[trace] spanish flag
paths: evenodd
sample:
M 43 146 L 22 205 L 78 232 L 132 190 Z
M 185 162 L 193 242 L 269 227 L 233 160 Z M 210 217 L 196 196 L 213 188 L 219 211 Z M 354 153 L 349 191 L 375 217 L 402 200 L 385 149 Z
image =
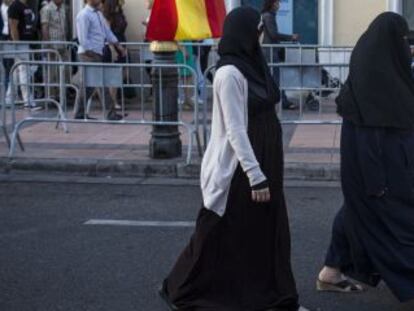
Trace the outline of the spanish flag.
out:
M 223 24 L 226 14 L 224 0 L 155 0 L 148 25 L 146 37 L 148 41 L 170 41 L 193 40 L 200 40 L 210 38 L 217 38 L 221 36 Z

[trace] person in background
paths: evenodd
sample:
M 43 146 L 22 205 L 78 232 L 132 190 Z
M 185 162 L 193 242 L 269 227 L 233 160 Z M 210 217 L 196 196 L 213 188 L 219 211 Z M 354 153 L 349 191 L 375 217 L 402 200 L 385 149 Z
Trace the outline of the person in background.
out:
M 200 63 L 201 71 L 204 75 L 209 66 L 209 58 L 212 47 L 214 44 L 214 39 L 206 39 L 202 42 L 205 44 L 201 47 L 200 54 Z M 211 72 L 207 74 L 207 79 L 211 82 L 213 81 L 213 77 Z
M 194 104 L 193 100 L 194 90 L 190 87 L 194 82 L 196 77 L 194 77 L 193 72 L 189 69 L 184 67 L 179 69 L 180 82 L 180 86 L 178 91 L 178 101 L 180 105 L 183 109 L 189 110 L 193 109 Z M 192 41 L 182 41 L 176 54 L 176 63 L 188 66 L 194 69 L 195 72 L 197 72 L 196 63 L 196 59 L 193 52 L 193 46 L 189 45 Z
M 67 27 L 68 23 L 66 12 L 66 8 L 62 0 L 53 0 L 44 5 L 40 12 L 41 20 L 42 41 L 59 41 L 66 42 L 68 38 L 68 31 Z M 58 51 L 63 61 L 69 61 L 69 54 L 66 46 L 57 44 L 50 47 Z M 58 68 L 55 66 L 50 68 L 49 73 L 50 71 L 49 83 L 57 83 L 59 80 L 59 73 Z M 57 98 L 59 93 L 58 88 L 54 87 L 50 89 L 52 98 Z M 56 56 L 52 55 L 49 61 L 57 61 Z
M 122 8 L 123 3 L 119 0 L 103 0 L 103 14 L 108 22 L 111 30 L 118 40 L 120 42 L 127 42 L 126 35 L 125 35 L 128 24 Z
M 10 36 L 8 18 L 8 10 L 10 5 L 13 0 L 3 0 L 1 4 L 0 9 L 2 25 L 3 25 L 1 29 L 1 41 L 6 41 L 10 40 Z M 5 89 L 7 90 L 9 83 L 10 72 L 12 65 L 13 67 L 14 61 L 11 59 L 3 59 L 3 64 L 5 72 Z
M 407 38 L 409 29 L 406 20 L 399 14 L 388 12 L 378 15 L 358 41 L 351 55 L 349 75 L 336 100 L 338 112 L 343 119 L 341 138 L 341 180 L 344 203 L 333 224 L 331 243 L 325 261 L 325 265 L 319 274 L 317 281 L 317 290 L 339 293 L 361 292 L 364 288 L 351 279 L 376 287 L 382 279 L 401 302 L 414 301 L 414 126 L 414 79 L 411 73 L 411 53 Z
M 127 23 L 126 18 L 123 12 L 121 3 L 117 0 L 104 0 L 102 7 L 102 12 L 109 26 L 114 34 L 117 38 L 119 42 L 126 42 L 125 32 L 128 24 Z M 104 62 L 109 63 L 115 62 L 118 63 L 126 63 L 127 61 L 126 57 L 118 54 L 117 50 L 107 45 L 104 50 Z M 118 88 L 110 88 L 109 91 L 116 110 L 122 110 L 122 106 L 118 102 Z
M 5 19 L 4 18 L 0 13 L 0 29 L 3 30 L 5 20 L 7 21 L 7 18 Z M 0 0 L 0 7 L 2 6 L 3 2 L 3 0 Z
M 118 40 L 112 32 L 107 23 L 102 13 L 99 9 L 101 5 L 101 0 L 87 0 L 86 5 L 79 13 L 76 20 L 77 35 L 79 40 L 79 58 L 81 62 L 89 62 L 102 63 L 103 61 L 104 49 L 106 44 L 113 45 L 122 56 L 125 57 L 126 53 L 125 49 L 120 45 Z M 75 113 L 75 118 L 79 119 L 90 118 L 86 115 L 85 110 L 84 103 L 88 101 L 94 90 L 93 88 L 86 88 L 86 98 L 81 97 L 79 104 Z M 111 99 L 108 89 L 104 87 L 105 97 L 105 101 L 111 100 L 111 103 L 108 105 L 104 103 L 108 112 L 106 118 L 109 120 L 121 120 L 123 116 L 116 114 L 114 104 Z M 76 83 L 83 89 L 83 83 L 82 70 L 79 70 L 75 79 Z
M 35 41 L 37 38 L 37 16 L 31 7 L 28 5 L 27 0 L 14 0 L 10 5 L 8 12 L 9 29 L 10 35 L 12 41 Z M 20 65 L 17 69 L 13 78 L 15 82 L 15 85 L 20 85 L 22 95 L 24 102 L 24 106 L 34 111 L 42 108 L 34 103 L 32 94 L 30 94 L 30 89 L 28 85 L 32 76 L 32 72 L 30 66 L 26 65 Z M 6 102 L 10 102 L 12 91 L 9 86 L 6 96 Z M 17 55 L 16 54 L 15 61 L 21 61 L 25 60 L 21 56 Z
M 196 43 L 193 47 L 193 52 L 195 63 L 195 68 L 198 78 L 198 84 L 197 88 L 198 92 L 198 100 L 199 104 L 203 102 L 203 99 L 205 95 L 205 86 L 206 82 L 204 78 L 204 74 L 206 70 L 208 65 L 209 55 L 211 49 L 211 45 L 208 43 L 213 41 L 211 38 L 206 40 L 198 41 L 193 42 Z M 193 96 L 192 101 L 195 102 L 195 98 Z
M 2 24 L 1 33 L 1 40 L 5 41 L 10 40 L 10 36 L 8 18 L 8 10 L 10 6 L 10 5 L 13 0 L 3 0 L 0 7 L 1 17 L 1 26 Z
M 278 28 L 276 17 L 277 13 L 280 8 L 280 0 L 265 0 L 262 11 L 263 33 L 263 44 L 279 44 L 285 41 L 298 41 L 299 35 L 298 34 L 288 35 L 279 33 Z M 264 51 L 266 59 L 269 62 L 276 64 L 284 61 L 284 49 L 273 49 L 273 54 L 270 49 L 265 49 Z M 286 93 L 282 90 L 282 108 L 287 109 L 293 110 L 299 107 L 287 99 Z M 272 67 L 272 72 L 276 83 L 280 85 L 279 67 Z

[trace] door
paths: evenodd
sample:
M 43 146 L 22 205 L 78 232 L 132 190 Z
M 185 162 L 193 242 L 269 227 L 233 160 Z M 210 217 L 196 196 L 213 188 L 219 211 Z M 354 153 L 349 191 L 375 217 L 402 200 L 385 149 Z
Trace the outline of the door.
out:
M 318 44 L 318 0 L 294 0 L 294 4 L 293 25 L 294 33 L 298 33 L 300 36 L 300 42 L 303 44 Z

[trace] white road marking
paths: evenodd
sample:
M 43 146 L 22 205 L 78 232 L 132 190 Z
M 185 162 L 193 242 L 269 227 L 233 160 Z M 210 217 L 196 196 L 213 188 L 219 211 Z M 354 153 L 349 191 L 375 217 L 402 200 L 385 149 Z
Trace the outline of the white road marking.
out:
M 123 220 L 101 219 L 90 219 L 83 224 L 86 225 L 91 225 L 114 226 L 126 226 L 149 227 L 194 227 L 196 222 L 182 221 L 145 221 Z

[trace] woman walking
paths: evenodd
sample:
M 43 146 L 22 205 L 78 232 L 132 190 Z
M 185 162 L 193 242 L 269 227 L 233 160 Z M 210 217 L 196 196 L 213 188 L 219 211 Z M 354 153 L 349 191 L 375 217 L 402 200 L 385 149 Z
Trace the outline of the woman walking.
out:
M 201 182 L 203 206 L 198 216 L 196 228 L 189 244 L 184 250 L 165 281 L 160 293 L 172 310 L 259 311 L 296 311 L 300 308 L 290 261 L 290 237 L 288 219 L 283 191 L 283 159 L 281 126 L 275 112 L 275 105 L 279 100 L 279 91 L 270 74 L 259 44 L 260 14 L 252 8 L 243 7 L 234 10 L 226 17 L 224 32 L 219 47 L 220 60 L 214 81 L 214 100 L 211 138 L 202 163 Z
M 122 9 L 123 1 L 117 0 L 103 0 L 101 10 L 111 30 L 120 43 L 126 43 L 126 38 L 125 34 L 128 24 Z M 103 62 L 108 63 L 127 63 L 127 56 L 122 56 L 122 51 L 118 50 L 115 46 L 106 45 L 104 49 Z M 109 88 L 109 93 L 114 104 L 115 110 L 121 110 L 124 108 L 119 103 L 118 99 L 119 95 L 118 94 L 119 90 L 116 88 Z M 126 73 L 124 69 L 124 73 L 123 75 L 125 80 Z M 123 113 L 125 116 L 127 115 Z
M 264 29 L 263 30 L 263 44 L 281 44 L 281 42 L 294 41 L 298 41 L 300 35 L 296 34 L 290 35 L 279 33 L 278 26 L 276 18 L 277 13 L 280 8 L 280 0 L 265 0 L 263 6 L 262 13 L 262 17 Z M 267 61 L 276 64 L 280 63 L 284 61 L 284 54 L 285 50 L 282 48 L 275 48 L 264 48 L 265 57 Z M 293 103 L 289 101 L 284 91 L 281 92 L 282 98 L 282 107 L 285 109 L 293 110 L 299 107 Z M 277 67 L 272 67 L 272 73 L 276 83 L 279 85 L 280 78 L 279 75 L 279 67 L 275 66 Z
M 332 239 L 324 267 L 320 273 L 317 286 L 320 291 L 353 292 L 362 292 L 362 287 L 345 278 L 343 274 L 365 283 L 375 286 L 383 279 L 400 301 L 414 300 L 414 92 L 414 81 L 411 74 L 411 55 L 407 37 L 409 30 L 407 23 L 400 15 L 393 13 L 383 13 L 376 18 L 365 33 L 359 40 L 352 54 L 348 79 L 337 99 L 338 111 L 344 120 L 342 131 L 341 156 L 342 187 L 345 200 L 343 207 L 336 217 L 333 227 Z
M 119 0 L 103 0 L 103 14 L 107 20 L 110 26 L 111 30 L 118 40 L 118 41 L 123 43 L 127 41 L 125 35 L 128 24 L 125 16 L 123 10 L 123 1 Z

